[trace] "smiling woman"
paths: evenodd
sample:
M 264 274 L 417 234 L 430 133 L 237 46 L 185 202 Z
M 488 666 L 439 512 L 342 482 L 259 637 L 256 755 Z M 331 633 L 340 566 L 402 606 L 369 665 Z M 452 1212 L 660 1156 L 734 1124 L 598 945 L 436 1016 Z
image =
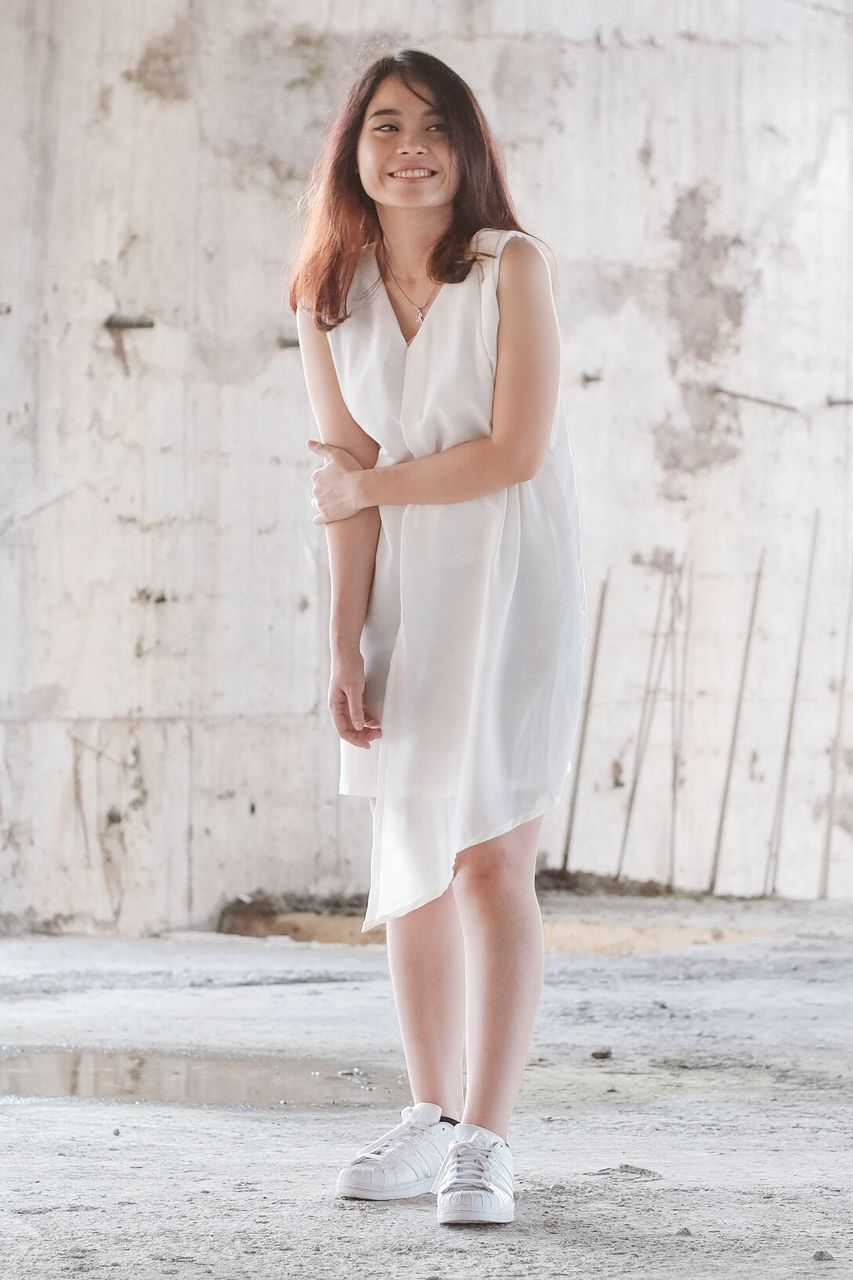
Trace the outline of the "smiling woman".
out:
M 312 176 L 304 241 L 291 286 L 308 392 L 321 440 L 307 443 L 325 463 L 313 474 L 315 521 L 326 527 L 332 580 L 330 713 L 340 740 L 340 792 L 374 801 L 369 896 L 362 931 L 386 923 L 389 962 L 413 1095 L 402 1122 L 340 1172 L 338 1193 L 383 1200 L 438 1190 L 438 1221 L 510 1221 L 514 1213 L 512 1166 L 506 1135 L 527 1053 L 542 980 L 543 934 L 533 881 L 541 816 L 559 802 L 571 761 L 579 715 L 586 634 L 586 604 L 574 470 L 560 388 L 560 337 L 551 270 L 542 249 L 515 217 L 496 143 L 471 90 L 448 66 L 426 53 L 410 50 L 376 62 L 352 87 Z M 462 1049 L 468 1041 L 468 1090 L 462 1122 Z
M 439 175 L 439 170 L 424 166 L 402 166 L 388 171 L 389 176 L 405 182 L 422 182 Z M 428 106 L 420 113 L 427 129 L 444 130 L 445 126 L 442 122 L 430 123 L 441 113 L 435 106 Z M 385 107 L 371 112 L 367 118 L 366 125 L 378 118 L 389 116 L 401 117 L 405 115 L 405 108 Z M 374 131 L 377 135 L 387 129 L 391 131 L 398 130 L 398 124 L 390 122 L 388 123 L 375 125 Z

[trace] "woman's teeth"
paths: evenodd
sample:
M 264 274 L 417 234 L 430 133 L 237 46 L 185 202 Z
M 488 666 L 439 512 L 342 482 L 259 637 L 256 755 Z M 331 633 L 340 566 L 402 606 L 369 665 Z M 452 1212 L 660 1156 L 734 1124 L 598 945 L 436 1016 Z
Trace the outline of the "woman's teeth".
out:
M 434 171 L 423 169 L 411 169 L 407 170 L 394 171 L 391 176 L 406 178 L 424 178 L 433 176 Z

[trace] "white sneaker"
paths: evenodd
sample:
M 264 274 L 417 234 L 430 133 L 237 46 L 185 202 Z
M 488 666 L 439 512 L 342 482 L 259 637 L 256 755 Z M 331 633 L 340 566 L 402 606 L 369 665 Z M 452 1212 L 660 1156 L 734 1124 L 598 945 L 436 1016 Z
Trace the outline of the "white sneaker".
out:
M 349 1164 L 342 1169 L 338 1176 L 336 1192 L 338 1196 L 377 1200 L 395 1199 L 419 1195 L 430 1191 L 435 1177 L 454 1135 L 455 1126 L 447 1121 L 440 1121 L 441 1106 L 435 1103 L 421 1102 L 402 1108 L 402 1122 L 371 1144 L 361 1149 Z
M 464 1122 L 456 1124 L 452 1141 L 432 1188 L 437 1194 L 437 1220 L 439 1224 L 456 1223 L 506 1223 L 514 1220 L 514 1182 L 513 1159 L 508 1145 L 499 1135 L 481 1126 Z

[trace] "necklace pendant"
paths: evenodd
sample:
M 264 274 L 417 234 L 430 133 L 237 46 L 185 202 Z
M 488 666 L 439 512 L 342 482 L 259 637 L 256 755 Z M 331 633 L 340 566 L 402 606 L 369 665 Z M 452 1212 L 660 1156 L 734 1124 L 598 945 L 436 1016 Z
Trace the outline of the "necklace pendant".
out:
M 419 307 L 417 310 L 417 321 L 419 325 L 423 324 L 424 320 L 424 313 Z

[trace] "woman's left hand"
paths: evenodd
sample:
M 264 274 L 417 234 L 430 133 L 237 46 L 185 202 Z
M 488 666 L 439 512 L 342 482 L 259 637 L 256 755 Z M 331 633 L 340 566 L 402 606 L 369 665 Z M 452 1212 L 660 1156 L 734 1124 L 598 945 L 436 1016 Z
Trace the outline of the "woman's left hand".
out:
M 358 513 L 362 508 L 357 477 L 364 469 L 353 455 L 341 447 L 313 440 L 307 440 L 308 446 L 326 457 L 324 465 L 312 473 L 314 497 L 311 504 L 317 507 L 318 513 L 312 523 L 327 523 L 346 519 Z

